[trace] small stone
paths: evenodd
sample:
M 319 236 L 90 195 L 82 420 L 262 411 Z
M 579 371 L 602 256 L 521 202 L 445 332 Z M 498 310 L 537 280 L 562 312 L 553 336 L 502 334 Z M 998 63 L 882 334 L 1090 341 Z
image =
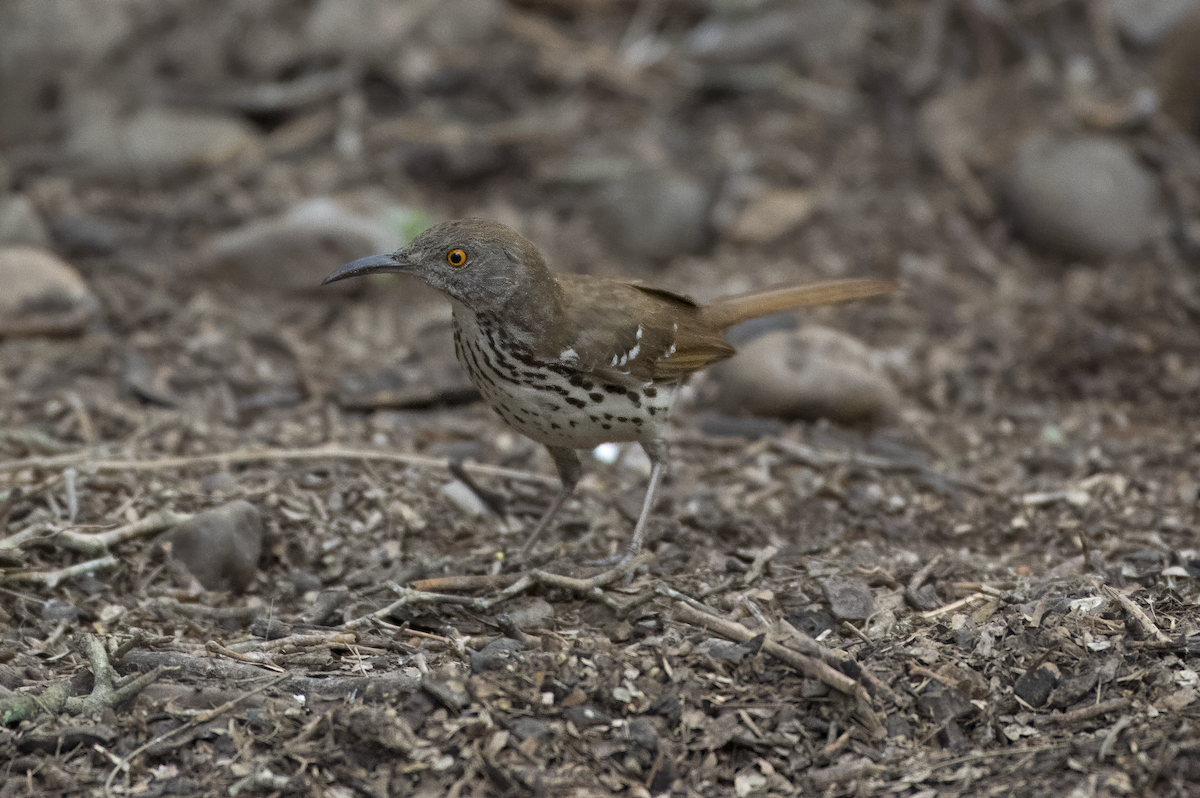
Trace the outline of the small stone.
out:
M 671 171 L 633 167 L 623 178 L 608 186 L 602 193 L 596 217 L 599 230 L 605 241 L 616 250 L 628 256 L 660 261 L 698 250 L 705 242 L 707 235 L 707 221 L 711 198 L 709 190 L 689 177 Z
M 236 116 L 172 108 L 148 107 L 128 117 L 120 115 L 112 98 L 97 95 L 80 99 L 69 115 L 73 123 L 67 142 L 68 150 L 91 167 L 104 172 L 132 171 L 145 172 L 173 172 L 188 168 L 211 167 L 237 158 L 256 155 L 260 149 L 260 137 L 251 124 Z
M 861 0 L 808 0 L 803 3 L 747 17 L 739 17 L 718 11 L 694 30 L 688 41 L 688 53 L 695 58 L 714 63 L 754 63 L 791 56 L 808 66 L 822 66 L 856 61 L 869 40 L 874 24 L 873 8 Z
M 1016 224 L 1025 237 L 1035 245 L 1068 257 L 1101 258 L 1125 254 L 1143 245 L 1154 234 L 1158 192 L 1153 175 L 1138 161 L 1128 146 L 1115 139 L 1095 135 L 1060 138 L 1041 132 L 1029 135 L 1021 144 L 1009 168 L 1007 194 Z
M 521 597 L 508 603 L 506 613 L 515 627 L 523 631 L 546 628 L 549 622 L 554 618 L 555 612 L 553 606 L 542 597 Z
M 98 306 L 97 300 L 75 269 L 48 251 L 26 247 L 0 248 L 0 285 L 5 287 L 0 293 L 0 331 L 8 329 L 35 334 L 39 332 L 64 332 L 79 330 Z
M 565 719 L 574 724 L 578 730 L 610 723 L 612 719 L 604 713 L 589 706 L 576 706 L 566 708 L 563 714 Z
M 1014 694 L 1030 706 L 1037 708 L 1044 705 L 1052 692 L 1060 677 L 1060 670 L 1052 662 L 1046 662 L 1037 667 L 1027 670 L 1013 685 Z
M 810 217 L 815 207 L 814 194 L 811 190 L 805 189 L 774 187 L 765 190 L 750 199 L 734 221 L 727 233 L 730 238 L 744 243 L 768 243 L 783 236 L 800 225 Z
M 23 195 L 14 195 L 0 199 L 0 247 L 22 246 L 40 249 L 48 249 L 51 243 L 49 234 L 44 223 L 28 198 Z
M 103 255 L 110 254 L 116 250 L 118 245 L 118 237 L 113 228 L 101 220 L 86 216 L 66 215 L 57 219 L 53 226 L 54 235 L 59 244 L 75 254 L 84 255 Z
M 486 671 L 501 670 L 520 661 L 518 657 L 523 645 L 519 641 L 506 637 L 502 637 L 490 643 L 478 652 L 473 653 L 470 658 L 470 665 L 472 673 L 481 673 Z
M 868 586 L 859 580 L 837 576 L 825 579 L 822 586 L 830 606 L 830 611 L 834 618 L 841 620 L 862 620 L 870 617 L 874 610 L 873 596 Z
M 242 592 L 253 581 L 262 549 L 263 521 L 258 508 L 244 500 L 235 500 L 219 507 L 203 512 L 165 532 L 156 542 L 160 545 L 169 545 L 170 556 L 181 562 L 194 577 L 208 590 Z
M 550 733 L 551 730 L 548 724 L 531 717 L 524 716 L 516 719 L 513 723 L 510 730 L 517 739 L 523 741 L 529 739 L 538 738 Z
M 398 3 L 388 0 L 320 0 L 313 6 L 306 25 L 307 40 L 320 51 L 343 57 L 354 56 L 364 59 L 382 59 L 396 52 L 420 18 L 422 4 Z
M 899 399 L 897 391 L 876 361 L 870 349 L 847 334 L 823 327 L 809 326 L 793 331 L 778 331 L 766 334 L 740 348 L 737 356 L 717 366 L 712 372 L 720 385 L 716 405 L 724 412 L 790 419 L 828 418 L 839 422 L 857 422 L 886 415 L 893 410 Z
M 229 471 L 220 471 L 205 476 L 201 480 L 201 486 L 203 490 L 209 493 L 215 493 L 229 491 L 233 489 L 237 486 L 237 480 Z
M 471 517 L 483 517 L 489 514 L 489 509 L 479 496 L 465 484 L 458 479 L 444 485 L 440 491 L 441 495 L 451 503 Z
M 1178 24 L 1191 12 L 1200 7 L 1200 0 L 1107 0 L 1114 22 L 1121 33 L 1134 44 L 1143 47 L 1153 46 L 1177 28 Z
M 733 662 L 740 662 L 747 654 L 746 648 L 736 643 L 718 638 L 709 638 L 700 643 L 696 650 L 699 654 L 707 654 L 715 659 Z
M 43 604 L 42 609 L 41 616 L 44 621 L 56 622 L 64 620 L 76 621 L 80 614 L 78 607 L 67 603 L 57 599 L 50 599 Z

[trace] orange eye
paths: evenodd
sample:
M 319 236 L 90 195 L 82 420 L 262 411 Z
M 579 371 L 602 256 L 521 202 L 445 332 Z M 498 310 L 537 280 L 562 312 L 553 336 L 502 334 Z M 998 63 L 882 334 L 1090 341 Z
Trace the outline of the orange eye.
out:
M 450 251 L 446 254 L 446 260 L 448 264 L 455 268 L 460 268 L 466 265 L 468 258 L 467 253 L 462 248 L 457 248 Z

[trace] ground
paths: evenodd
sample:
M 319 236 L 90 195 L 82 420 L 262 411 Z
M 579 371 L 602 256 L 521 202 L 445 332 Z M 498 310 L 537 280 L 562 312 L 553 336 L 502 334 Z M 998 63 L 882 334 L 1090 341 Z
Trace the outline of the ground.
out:
M 1196 145 L 1159 112 L 1133 119 L 1116 113 L 1151 79 L 1158 50 L 1117 37 L 1103 3 L 938 3 L 824 3 L 833 27 L 774 38 L 792 4 L 562 1 L 345 4 L 275 2 L 124 3 L 114 24 L 77 26 L 111 38 L 46 68 L 45 126 L 0 149 L 8 191 L 28 196 L 52 233 L 48 247 L 80 271 L 97 305 L 82 328 L 0 340 L 0 794 L 639 795 L 1190 796 L 1200 775 L 1196 530 L 1200 481 L 1200 282 L 1196 270 Z M 654 514 L 646 557 L 614 571 L 645 489 L 646 463 L 626 448 L 611 463 L 587 457 L 587 478 L 530 564 L 511 557 L 555 488 L 551 459 L 474 400 L 453 363 L 446 305 L 419 286 L 394 280 L 323 292 L 315 284 L 354 252 L 286 225 L 272 246 L 214 259 L 212 242 L 318 196 L 337 197 L 363 218 L 386 203 L 419 220 L 484 214 L 521 227 L 560 269 L 637 277 L 702 299 L 784 280 L 875 275 L 899 280 L 892 297 L 805 314 L 867 343 L 899 396 L 867 424 L 732 418 L 714 410 L 715 377 L 698 378 L 676 411 L 673 468 Z M 1064 257 L 1024 241 L 999 190 L 1001 168 L 1031 117 L 1056 129 L 1100 131 L 1136 149 L 1159 188 L 1159 228 L 1126 253 Z M 153 101 L 236 116 L 252 144 L 206 162 L 100 165 L 81 140 L 71 92 L 117 94 L 128 109 Z M 158 531 L 238 499 L 258 510 L 263 538 L 243 591 L 206 591 L 154 542 Z M 939 132 L 935 102 L 975 97 L 1026 69 L 1037 52 L 1049 61 L 1048 100 L 1025 94 Z M 216 563 L 254 537 L 253 521 L 199 555 Z M 747 210 L 772 190 L 793 213 L 783 225 Z M 269 105 L 270 90 L 304 85 L 311 94 Z M 1081 58 L 1093 71 L 1087 98 L 1075 94 Z M 699 221 L 675 226 L 699 193 Z M 619 212 L 648 201 L 636 228 Z

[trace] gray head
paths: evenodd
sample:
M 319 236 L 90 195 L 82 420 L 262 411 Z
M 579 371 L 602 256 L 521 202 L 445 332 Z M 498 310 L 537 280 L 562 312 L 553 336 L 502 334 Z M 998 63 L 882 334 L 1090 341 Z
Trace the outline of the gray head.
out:
M 343 266 L 324 280 L 323 284 L 374 273 L 402 273 L 414 275 L 476 312 L 500 312 L 515 299 L 523 303 L 532 300 L 537 302 L 554 300 L 546 292 L 554 292 L 557 287 L 539 251 L 529 240 L 502 224 L 481 218 L 468 218 L 435 225 L 417 236 L 410 244 L 394 253 L 363 258 Z

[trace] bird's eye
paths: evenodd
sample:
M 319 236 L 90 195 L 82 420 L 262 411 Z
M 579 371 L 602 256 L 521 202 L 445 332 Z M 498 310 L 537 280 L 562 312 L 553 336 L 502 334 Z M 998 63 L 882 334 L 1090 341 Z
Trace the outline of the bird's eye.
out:
M 449 265 L 455 268 L 461 268 L 467 264 L 468 258 L 466 251 L 460 248 L 456 248 L 446 253 L 446 260 Z

